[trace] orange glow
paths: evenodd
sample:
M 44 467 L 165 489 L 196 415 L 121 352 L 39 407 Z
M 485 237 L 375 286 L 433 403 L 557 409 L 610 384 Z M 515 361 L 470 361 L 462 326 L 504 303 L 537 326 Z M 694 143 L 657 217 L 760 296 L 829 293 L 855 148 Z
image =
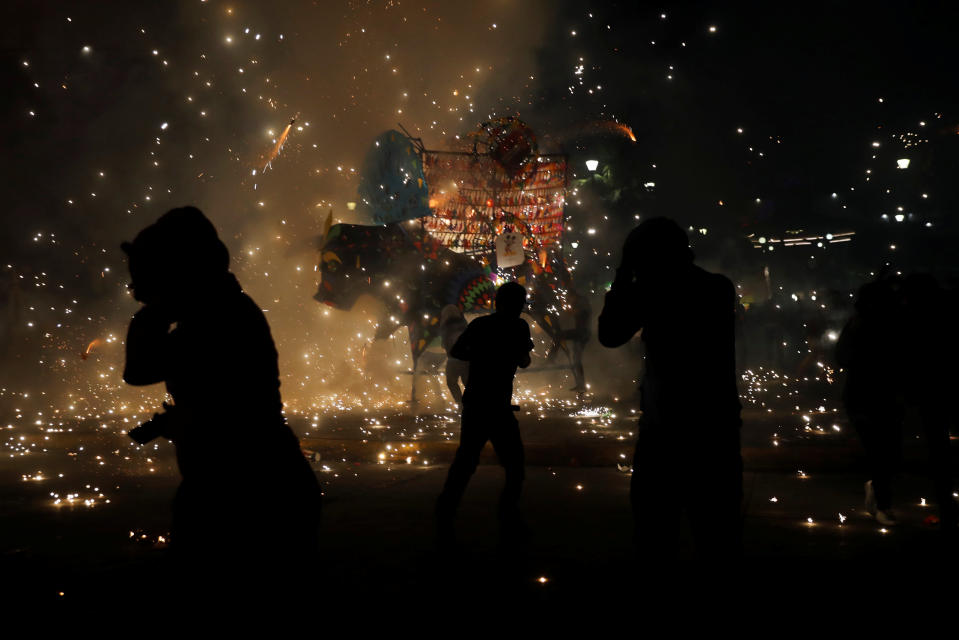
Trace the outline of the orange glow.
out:
M 86 348 L 81 354 L 81 359 L 86 360 L 94 348 L 102 345 L 103 341 L 100 339 L 94 339 L 88 344 Z
M 264 164 L 261 172 L 266 171 L 270 164 L 280 153 L 293 125 L 295 118 L 287 125 L 281 134 L 269 156 Z
M 632 142 L 638 142 L 631 128 L 624 124 L 618 123 L 616 128 L 622 132 L 629 137 Z

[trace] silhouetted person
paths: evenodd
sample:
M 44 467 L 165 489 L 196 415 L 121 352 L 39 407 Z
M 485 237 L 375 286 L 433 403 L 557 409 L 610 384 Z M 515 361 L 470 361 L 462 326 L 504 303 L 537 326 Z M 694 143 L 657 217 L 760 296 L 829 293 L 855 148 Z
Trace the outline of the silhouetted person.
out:
M 133 242 L 122 244 L 129 261 L 133 295 L 144 306 L 132 317 L 127 338 L 124 380 L 133 385 L 164 383 L 175 404 L 130 435 L 141 443 L 161 434 L 173 442 L 182 479 L 174 500 L 171 546 L 176 559 L 176 586 L 194 593 L 208 591 L 207 596 L 223 598 L 234 592 L 246 596 L 291 586 L 287 581 L 315 559 L 320 501 L 319 485 L 282 413 L 276 350 L 266 318 L 229 271 L 229 254 L 209 220 L 195 207 L 173 209 L 139 233 Z
M 953 496 L 949 431 L 954 410 L 949 406 L 959 378 L 956 373 L 956 365 L 959 353 L 955 331 L 958 319 L 951 300 L 931 274 L 911 274 L 903 282 L 903 299 L 906 316 L 906 379 L 906 404 L 917 411 L 929 452 L 930 474 L 934 482 L 942 529 L 955 535 L 957 522 L 956 505 Z
M 512 535 L 521 525 L 518 508 L 524 475 L 524 454 L 517 421 L 511 403 L 513 380 L 517 367 L 528 367 L 531 361 L 530 352 L 533 348 L 528 323 L 520 317 L 526 302 L 526 290 L 518 283 L 508 282 L 497 290 L 495 313 L 474 319 L 456 342 L 450 352 L 453 357 L 469 362 L 469 373 L 463 400 L 461 424 L 461 440 L 436 507 L 439 543 L 452 542 L 452 521 L 467 485 L 478 464 L 481 452 L 487 441 L 491 442 L 506 474 L 505 484 L 499 500 L 498 514 L 506 535 Z
M 846 378 L 843 390 L 843 402 L 848 415 L 859 436 L 868 460 L 870 480 L 865 483 L 865 510 L 880 523 L 889 526 L 897 523 L 892 507 L 892 478 L 901 461 L 905 399 L 903 383 L 905 361 L 904 318 L 898 280 L 885 276 L 860 288 L 855 305 L 855 313 L 842 330 L 836 347 L 837 363 L 845 370 Z
M 686 510 L 699 556 L 711 563 L 735 559 L 741 550 L 742 461 L 740 451 L 740 405 L 736 383 L 734 325 L 737 297 L 732 283 L 722 275 L 709 273 L 694 265 L 686 234 L 674 221 L 656 217 L 637 226 L 624 243 L 622 260 L 598 321 L 598 339 L 606 348 L 623 345 L 641 330 L 646 349 L 644 374 L 640 388 L 642 413 L 633 465 L 631 500 L 635 518 L 637 550 L 643 563 L 662 571 L 677 556 L 682 511 Z
M 591 337 L 591 327 L 592 309 L 587 297 L 575 291 L 569 291 L 569 302 L 574 324 L 572 328 L 560 331 L 558 337 L 564 341 L 569 351 L 570 362 L 575 382 L 571 391 L 582 393 L 587 390 L 582 359 L 584 349 Z M 552 357 L 556 352 L 555 348 L 550 351 L 548 358 Z
M 455 402 L 458 406 L 462 406 L 463 393 L 460 387 L 460 379 L 466 386 L 469 372 L 469 363 L 463 360 L 458 359 L 449 354 L 458 339 L 467 330 L 467 322 L 462 311 L 456 305 L 447 305 L 442 309 L 440 319 L 440 332 L 441 342 L 447 357 L 445 372 L 446 383 Z

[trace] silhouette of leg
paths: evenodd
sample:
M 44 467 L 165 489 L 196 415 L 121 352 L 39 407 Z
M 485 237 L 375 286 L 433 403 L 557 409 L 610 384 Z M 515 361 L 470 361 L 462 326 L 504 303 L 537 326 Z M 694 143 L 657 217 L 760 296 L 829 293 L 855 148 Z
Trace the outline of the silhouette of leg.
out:
M 491 442 L 505 471 L 505 482 L 499 500 L 497 513 L 500 527 L 500 550 L 509 553 L 515 553 L 522 550 L 527 538 L 527 528 L 519 510 L 519 502 L 525 475 L 524 453 L 517 421 L 512 412 L 490 417 L 493 423 L 490 428 Z
M 573 340 L 570 345 L 572 371 L 574 376 L 575 384 L 573 390 L 578 391 L 585 391 L 586 389 L 584 370 L 582 363 L 582 356 L 585 344 L 583 342 Z
M 454 516 L 466 487 L 478 464 L 481 452 L 489 437 L 486 424 L 476 416 L 464 411 L 461 420 L 461 441 L 449 470 L 442 492 L 439 497 L 436 509 L 438 517 L 450 519 Z
M 872 415 L 855 415 L 853 420 L 866 454 L 873 484 L 877 509 L 885 511 L 892 508 L 892 478 L 898 466 L 901 455 L 901 417 L 894 409 L 884 416 Z
M 920 418 L 929 453 L 930 474 L 934 482 L 942 529 L 950 531 L 955 529 L 957 522 L 957 511 L 954 499 L 950 463 L 949 419 L 947 410 L 934 400 L 923 403 L 920 407 Z
M 742 554 L 742 461 L 740 450 L 739 434 L 737 430 L 722 441 L 715 441 L 699 449 L 692 458 L 697 461 L 691 482 L 688 486 L 690 525 L 699 558 L 709 567 L 730 566 L 738 561 Z
M 490 439 L 500 463 L 505 469 L 505 484 L 499 500 L 499 514 L 502 519 L 511 519 L 518 516 L 518 505 L 525 476 L 525 461 L 523 445 L 520 436 L 518 423 L 513 413 L 509 413 L 500 418 L 494 417 L 498 424 L 490 426 Z
M 643 567 L 656 571 L 662 571 L 678 558 L 680 522 L 683 501 L 682 478 L 683 469 L 676 464 L 672 454 L 676 449 L 667 442 L 660 429 L 641 425 L 634 458 L 630 497 L 634 516 L 634 533 L 638 559 Z

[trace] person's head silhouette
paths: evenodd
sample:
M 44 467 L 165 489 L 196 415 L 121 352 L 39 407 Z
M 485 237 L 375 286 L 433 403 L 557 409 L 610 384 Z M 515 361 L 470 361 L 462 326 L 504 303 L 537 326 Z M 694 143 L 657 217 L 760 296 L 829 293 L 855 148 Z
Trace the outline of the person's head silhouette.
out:
M 526 289 L 515 281 L 511 281 L 504 284 L 497 290 L 495 302 L 495 313 L 518 317 L 522 312 L 526 303 Z
M 634 274 L 663 274 L 676 273 L 692 263 L 693 257 L 685 231 L 673 220 L 663 217 L 656 217 L 643 222 L 631 231 L 623 246 L 622 266 Z
M 229 272 L 229 252 L 218 236 L 215 228 L 200 210 L 194 207 L 183 207 L 171 210 L 140 232 L 132 243 L 126 241 L 120 246 L 127 255 L 132 282 L 130 286 L 136 299 L 146 304 L 161 304 L 175 307 L 195 297 Z

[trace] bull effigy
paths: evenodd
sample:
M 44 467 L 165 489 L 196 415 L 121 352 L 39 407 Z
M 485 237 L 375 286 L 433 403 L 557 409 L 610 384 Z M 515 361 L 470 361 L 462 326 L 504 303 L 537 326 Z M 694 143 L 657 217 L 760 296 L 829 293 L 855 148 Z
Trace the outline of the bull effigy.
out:
M 387 337 L 402 325 L 408 328 L 413 362 L 413 402 L 416 398 L 416 376 L 421 355 L 438 339 L 440 312 L 447 305 L 454 305 L 465 313 L 488 313 L 497 285 L 513 279 L 528 288 L 529 314 L 551 340 L 550 355 L 564 351 L 576 378 L 576 391 L 584 390 L 580 357 L 583 348 L 567 349 L 567 342 L 587 339 L 578 332 L 561 330 L 561 315 L 577 316 L 576 306 L 585 299 L 573 292 L 571 277 L 562 252 L 567 174 L 566 156 L 539 154 L 533 132 L 517 118 L 505 118 L 485 123 L 469 138 L 473 148 L 459 151 L 430 151 L 421 142 L 395 130 L 377 136 L 365 161 L 358 190 L 361 210 L 375 225 L 330 225 L 321 242 L 320 285 L 315 299 L 337 308 L 350 309 L 361 294 L 368 293 L 384 302 L 387 315 L 378 323 L 377 338 Z

